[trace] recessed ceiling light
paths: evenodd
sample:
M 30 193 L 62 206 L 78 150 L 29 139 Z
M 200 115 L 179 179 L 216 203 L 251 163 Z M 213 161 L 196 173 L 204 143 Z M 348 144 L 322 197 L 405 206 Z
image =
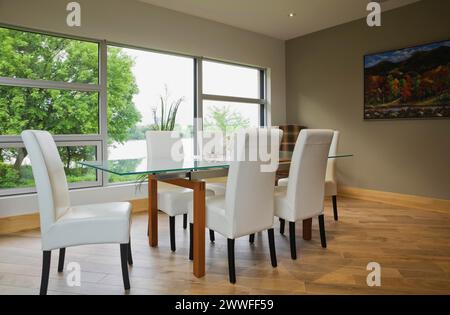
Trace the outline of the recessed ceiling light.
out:
M 295 17 L 296 15 L 296 13 L 292 12 L 291 13 L 290 12 L 288 16 L 291 18 Z

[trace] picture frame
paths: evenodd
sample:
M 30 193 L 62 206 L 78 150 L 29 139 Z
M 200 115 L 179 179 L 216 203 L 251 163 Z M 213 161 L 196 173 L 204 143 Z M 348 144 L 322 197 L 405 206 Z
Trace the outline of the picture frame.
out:
M 364 120 L 421 119 L 437 119 L 450 118 L 450 40 L 445 40 L 394 50 L 386 51 L 379 53 L 368 54 L 364 56 Z

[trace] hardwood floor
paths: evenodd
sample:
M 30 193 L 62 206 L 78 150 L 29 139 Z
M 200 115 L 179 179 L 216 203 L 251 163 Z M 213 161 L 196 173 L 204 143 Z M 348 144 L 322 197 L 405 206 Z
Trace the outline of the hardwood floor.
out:
M 254 245 L 250 245 L 247 237 L 236 240 L 236 263 L 237 285 L 228 284 L 228 275 L 226 239 L 216 233 L 216 243 L 206 245 L 206 278 L 196 279 L 192 273 L 192 263 L 188 259 L 188 231 L 182 229 L 182 217 L 177 218 L 177 253 L 170 253 L 168 216 L 159 213 L 159 248 L 150 248 L 146 235 L 147 215 L 143 213 L 133 216 L 132 242 L 134 266 L 130 268 L 131 290 L 128 294 L 450 294 L 450 214 L 425 210 L 410 209 L 378 203 L 342 198 L 338 200 L 340 222 L 333 221 L 331 202 L 327 201 L 325 221 L 328 245 L 327 249 L 321 249 L 317 218 L 313 222 L 313 239 L 305 242 L 297 232 L 298 261 L 291 261 L 288 237 L 279 235 L 278 223 L 274 234 L 278 259 L 278 269 L 271 268 L 267 234 L 257 234 Z M 57 251 L 53 251 L 48 294 L 124 294 L 121 276 L 119 245 L 96 245 L 66 249 L 66 263 L 77 262 L 82 266 L 81 287 L 67 287 L 64 274 L 57 274 Z M 0 294 L 38 294 L 41 269 L 41 258 L 39 231 L 29 231 L 0 237 Z M 382 269 L 381 287 L 369 288 L 366 284 L 367 264 L 372 261 L 380 263 Z

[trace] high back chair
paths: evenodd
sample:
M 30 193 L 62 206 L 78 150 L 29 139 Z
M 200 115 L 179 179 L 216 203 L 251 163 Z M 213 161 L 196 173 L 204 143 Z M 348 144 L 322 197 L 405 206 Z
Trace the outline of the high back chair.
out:
M 169 216 L 170 243 L 172 252 L 176 252 L 175 225 L 176 221 L 175 220 L 176 216 L 183 215 L 183 229 L 187 228 L 188 203 L 192 201 L 192 192 L 190 189 L 178 188 L 177 188 L 166 191 L 158 191 L 158 209 Z M 148 161 L 150 164 L 152 160 L 173 159 L 178 157 L 172 155 L 183 155 L 184 151 L 183 145 L 180 133 L 175 131 L 148 131 L 146 133 L 147 151 Z M 215 195 L 213 191 L 206 189 L 206 195 L 209 196 Z
M 336 168 L 337 158 L 329 158 L 327 164 L 326 178 L 325 185 L 325 196 L 332 197 L 333 210 L 334 216 L 334 221 L 338 221 L 337 197 L 337 183 Z M 332 142 L 330 147 L 329 156 L 333 157 L 337 155 L 340 134 L 339 131 L 334 131 L 333 138 Z
M 329 130 L 302 130 L 297 140 L 292 158 L 287 187 L 278 187 L 275 197 L 275 215 L 281 219 L 289 222 L 289 230 L 292 260 L 296 258 L 295 222 L 301 220 L 312 218 L 318 215 L 322 247 L 326 248 L 326 242 L 323 209 L 326 170 L 329 151 L 333 135 L 333 131 Z
M 337 162 L 336 158 L 329 158 L 327 162 L 326 178 L 325 183 L 325 196 L 329 197 L 330 195 L 332 198 L 334 218 L 338 222 L 337 197 L 337 185 L 336 166 L 336 162 Z M 337 155 L 339 139 L 339 131 L 333 131 L 333 139 L 330 148 L 329 153 L 329 157 L 333 157 Z M 287 177 L 282 179 L 278 180 L 278 186 L 287 186 L 289 180 Z M 281 226 L 281 234 L 284 234 L 284 224 L 282 221 Z
M 72 206 L 70 202 L 68 186 L 63 165 L 55 143 L 49 132 L 27 130 L 22 133 L 22 138 L 31 160 L 33 174 L 36 185 L 38 197 L 43 256 L 43 261 L 40 294 L 43 295 L 47 293 L 52 250 L 60 248 L 58 268 L 58 272 L 62 272 L 64 268 L 65 248 L 73 246 L 95 244 L 116 243 L 120 245 L 122 273 L 125 291 L 130 288 L 127 261 L 132 266 L 132 261 L 130 241 L 130 222 L 132 206 L 127 202 L 117 202 L 79 206 Z
M 208 131 L 203 133 L 202 146 L 202 158 L 206 160 L 213 158 L 221 158 L 225 156 L 226 152 L 226 135 L 222 132 L 213 131 L 213 132 Z M 224 195 L 226 190 L 226 182 L 215 182 L 213 183 L 207 183 L 205 188 L 212 190 L 214 193 L 214 195 Z M 214 235 L 211 230 L 211 240 L 214 241 Z
M 231 283 L 236 283 L 235 266 L 235 239 L 244 236 L 251 235 L 268 229 L 269 243 L 272 267 L 277 267 L 273 228 L 274 210 L 274 188 L 276 167 L 273 171 L 262 171 L 261 166 L 267 163 L 260 160 L 254 161 L 248 159 L 248 153 L 251 146 L 250 139 L 256 136 L 261 137 L 270 135 L 274 139 L 281 139 L 282 130 L 255 130 L 238 132 L 236 136 L 245 141 L 235 141 L 237 148 L 237 159 L 230 163 L 225 195 L 216 196 L 206 200 L 206 225 L 210 230 L 214 230 L 228 239 L 228 251 L 229 279 Z M 190 204 L 190 218 L 192 223 L 192 204 Z M 192 258 L 192 239 L 191 237 L 190 255 Z
M 172 153 L 177 154 L 184 155 L 184 147 L 182 142 L 181 133 L 174 131 L 146 131 L 147 151 L 147 155 L 149 159 L 162 159 L 171 158 Z

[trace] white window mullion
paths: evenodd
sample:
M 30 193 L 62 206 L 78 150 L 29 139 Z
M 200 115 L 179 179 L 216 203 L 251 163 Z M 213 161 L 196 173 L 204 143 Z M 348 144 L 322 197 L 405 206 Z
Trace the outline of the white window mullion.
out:
M 217 101 L 226 102 L 242 103 L 259 104 L 265 104 L 267 100 L 263 99 L 259 99 L 247 98 L 239 97 L 227 96 L 219 95 L 203 94 L 202 97 L 205 100 Z
M 85 92 L 97 92 L 100 90 L 100 86 L 96 84 L 80 83 L 63 82 L 43 80 L 39 80 L 16 78 L 0 77 L 0 85 L 6 86 L 28 88 L 53 89 L 61 90 L 65 90 Z
M 194 110 L 194 155 L 197 156 L 199 152 L 198 151 L 198 141 L 199 141 L 198 137 L 199 133 L 203 131 L 203 91 L 202 58 L 195 58 L 195 70 L 194 72 L 195 76 L 194 80 L 195 90 L 195 104 L 196 108 Z

